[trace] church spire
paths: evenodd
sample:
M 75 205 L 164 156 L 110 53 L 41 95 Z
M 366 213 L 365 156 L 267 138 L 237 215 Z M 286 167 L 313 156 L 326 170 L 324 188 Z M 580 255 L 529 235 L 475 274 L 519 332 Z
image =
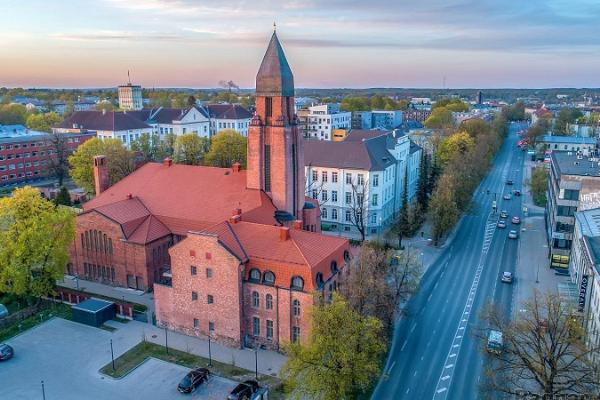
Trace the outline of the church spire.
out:
M 256 78 L 256 96 L 270 96 L 294 97 L 294 88 L 293 75 L 286 58 L 282 47 L 278 39 L 275 28 L 263 59 Z

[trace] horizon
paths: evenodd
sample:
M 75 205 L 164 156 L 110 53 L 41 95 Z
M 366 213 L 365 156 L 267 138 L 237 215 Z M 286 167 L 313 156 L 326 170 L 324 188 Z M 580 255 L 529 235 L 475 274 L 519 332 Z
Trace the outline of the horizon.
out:
M 525 4 L 516 0 L 499 3 L 492 0 L 428 0 L 422 3 L 399 5 L 390 0 L 374 0 L 367 5 L 358 0 L 259 1 L 249 7 L 241 0 L 220 1 L 170 0 L 102 0 L 86 4 L 73 0 L 56 2 L 7 0 L 0 8 L 5 20 L 0 29 L 0 40 L 6 60 L 0 67 L 0 87 L 75 89 L 95 87 L 110 88 L 127 82 L 127 70 L 131 71 L 132 82 L 146 88 L 213 88 L 221 80 L 232 80 L 242 87 L 253 88 L 255 75 L 273 29 L 273 20 L 277 21 L 277 32 L 296 78 L 298 87 L 313 89 L 343 88 L 352 89 L 383 88 L 441 89 L 539 89 L 594 88 L 600 86 L 600 40 L 595 32 L 600 15 L 600 5 L 591 0 L 533 0 Z

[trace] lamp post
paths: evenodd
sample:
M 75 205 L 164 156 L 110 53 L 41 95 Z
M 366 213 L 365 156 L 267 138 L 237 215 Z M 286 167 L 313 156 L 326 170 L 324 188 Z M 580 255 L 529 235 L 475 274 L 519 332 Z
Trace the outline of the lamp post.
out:
M 256 344 L 254 348 L 255 358 L 255 377 L 257 381 L 258 379 L 258 360 L 257 356 L 258 348 Z
M 114 372 L 115 370 L 114 353 L 113 348 L 113 343 L 111 338 L 110 340 L 111 356 L 112 364 L 112 368 Z
M 212 366 L 212 362 L 211 345 L 211 333 L 209 329 L 208 338 L 208 345 L 209 361 L 208 366 L 210 367 Z
M 43 399 L 43 400 L 47 399 L 45 397 L 45 391 L 44 382 L 42 379 L 41 384 L 42 391 Z
M 166 353 L 169 354 L 168 341 L 168 332 L 167 327 L 163 328 L 165 329 L 165 343 Z

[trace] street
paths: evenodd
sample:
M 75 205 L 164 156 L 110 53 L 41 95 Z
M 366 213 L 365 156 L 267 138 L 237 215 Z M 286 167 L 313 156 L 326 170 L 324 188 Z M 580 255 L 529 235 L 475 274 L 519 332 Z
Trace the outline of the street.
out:
M 382 378 L 373 395 L 372 399 L 474 399 L 482 397 L 479 391 L 483 378 L 483 371 L 486 360 L 482 347 L 484 343 L 474 335 L 479 333 L 484 335 L 487 327 L 482 325 L 478 318 L 485 305 L 491 302 L 501 307 L 509 316 L 512 312 L 513 296 L 513 285 L 502 283 L 500 279 L 503 271 L 515 273 L 519 240 L 508 239 L 509 230 L 516 230 L 520 233 L 520 225 L 513 225 L 510 220 L 514 216 L 523 217 L 521 197 L 514 196 L 509 200 L 504 200 L 503 195 L 522 188 L 522 181 L 524 153 L 517 149 L 517 132 L 521 129 L 519 125 L 511 124 L 509 135 L 502 146 L 488 175 L 474 194 L 472 211 L 463 217 L 457 228 L 456 235 L 424 275 L 419 291 L 407 305 L 407 316 L 399 321 Z M 496 224 L 501 210 L 507 210 L 506 229 L 497 229 Z M 497 201 L 497 214 L 493 213 L 491 203 Z M 514 185 L 506 185 L 507 178 L 514 181 Z

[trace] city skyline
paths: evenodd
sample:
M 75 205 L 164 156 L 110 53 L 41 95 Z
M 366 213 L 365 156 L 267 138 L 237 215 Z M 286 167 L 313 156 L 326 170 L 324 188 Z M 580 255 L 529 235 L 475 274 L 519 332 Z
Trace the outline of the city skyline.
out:
M 0 42 L 5 60 L 0 67 L 0 86 L 69 88 L 112 87 L 127 82 L 127 71 L 131 70 L 132 82 L 147 87 L 218 87 L 219 80 L 232 80 L 244 88 L 253 87 L 257 64 L 274 20 L 300 88 L 325 88 L 329 87 L 494 88 L 600 87 L 597 71 L 600 66 L 600 40 L 595 33 L 600 7 L 591 0 L 508 2 L 461 0 L 430 0 L 417 4 L 400 5 L 393 1 L 376 0 L 366 3 L 359 1 L 256 1 L 250 6 L 244 1 L 140 0 L 105 0 L 84 3 L 68 0 L 48 4 L 39 0 L 26 3 L 9 0 L 0 6 L 4 20 L 0 29 Z

